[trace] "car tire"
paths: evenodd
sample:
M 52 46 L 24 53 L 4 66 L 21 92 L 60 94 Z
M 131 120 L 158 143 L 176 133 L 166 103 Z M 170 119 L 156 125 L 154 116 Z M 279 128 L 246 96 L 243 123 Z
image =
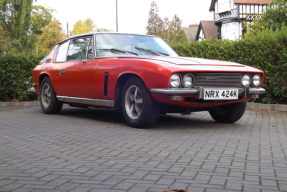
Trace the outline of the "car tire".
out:
M 43 112 L 47 114 L 56 114 L 60 112 L 62 108 L 63 104 L 62 102 L 58 101 L 57 97 L 56 99 L 56 94 L 53 88 L 51 81 L 49 77 L 45 77 L 42 81 L 40 87 L 40 101 L 41 107 Z
M 233 123 L 239 120 L 243 115 L 245 111 L 246 107 L 246 102 L 239 102 L 241 103 L 237 103 L 226 105 L 221 106 L 213 108 L 209 111 L 209 112 L 212 118 L 216 121 L 222 123 Z
M 126 83 L 124 84 L 122 92 L 121 101 L 121 106 L 123 115 L 128 125 L 135 128 L 148 128 L 154 124 L 157 120 L 159 116 L 160 110 L 159 104 L 155 101 L 147 89 L 145 85 L 142 80 L 136 77 L 131 77 L 133 78 L 128 79 Z

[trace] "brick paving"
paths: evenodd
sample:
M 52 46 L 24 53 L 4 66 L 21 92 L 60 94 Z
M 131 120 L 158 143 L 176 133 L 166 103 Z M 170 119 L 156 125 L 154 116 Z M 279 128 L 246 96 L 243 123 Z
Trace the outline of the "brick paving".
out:
M 287 139 L 287 113 L 282 113 L 255 111 L 246 110 L 244 117 L 238 122 L 233 124 L 225 124 L 215 123 L 207 112 L 194 113 L 189 116 L 174 115 L 160 117 L 159 121 L 152 128 L 145 130 L 130 128 L 122 121 L 117 119 L 113 111 L 94 109 L 84 109 L 65 107 L 59 115 L 46 115 L 42 113 L 39 107 L 1 107 L 0 112 L 0 191 L 26 192 L 30 191 L 113 192 L 127 191 L 132 192 L 159 192 L 172 188 L 178 188 L 193 192 L 224 191 L 287 191 L 287 169 L 286 165 Z

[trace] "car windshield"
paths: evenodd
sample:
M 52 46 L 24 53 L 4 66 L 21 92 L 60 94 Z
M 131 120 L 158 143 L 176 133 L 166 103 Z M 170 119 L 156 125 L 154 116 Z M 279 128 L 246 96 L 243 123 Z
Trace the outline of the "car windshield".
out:
M 167 56 L 178 57 L 175 51 L 165 42 L 161 38 L 157 37 L 140 35 L 117 34 L 96 34 L 96 41 L 97 57 L 108 57 L 130 55 L 137 55 L 158 56 Z

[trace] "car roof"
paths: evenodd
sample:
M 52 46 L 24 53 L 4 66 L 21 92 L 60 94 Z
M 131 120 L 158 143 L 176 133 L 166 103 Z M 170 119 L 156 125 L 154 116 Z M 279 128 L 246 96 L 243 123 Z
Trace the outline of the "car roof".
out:
M 71 36 L 57 43 L 58 44 L 59 44 L 68 40 L 71 39 L 79 37 L 92 35 L 97 34 L 118 34 L 133 35 L 148 36 L 153 37 L 157 37 L 159 36 L 147 35 L 139 34 L 127 33 L 111 32 L 92 32 L 88 33 L 85 33 L 73 36 Z

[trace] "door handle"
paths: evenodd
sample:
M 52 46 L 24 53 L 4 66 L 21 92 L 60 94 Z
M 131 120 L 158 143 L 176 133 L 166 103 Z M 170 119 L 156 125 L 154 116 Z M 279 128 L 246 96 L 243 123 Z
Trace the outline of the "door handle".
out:
M 87 60 L 83 60 L 83 63 L 87 63 Z
M 65 71 L 60 71 L 59 73 L 60 75 L 64 75 L 65 73 Z

